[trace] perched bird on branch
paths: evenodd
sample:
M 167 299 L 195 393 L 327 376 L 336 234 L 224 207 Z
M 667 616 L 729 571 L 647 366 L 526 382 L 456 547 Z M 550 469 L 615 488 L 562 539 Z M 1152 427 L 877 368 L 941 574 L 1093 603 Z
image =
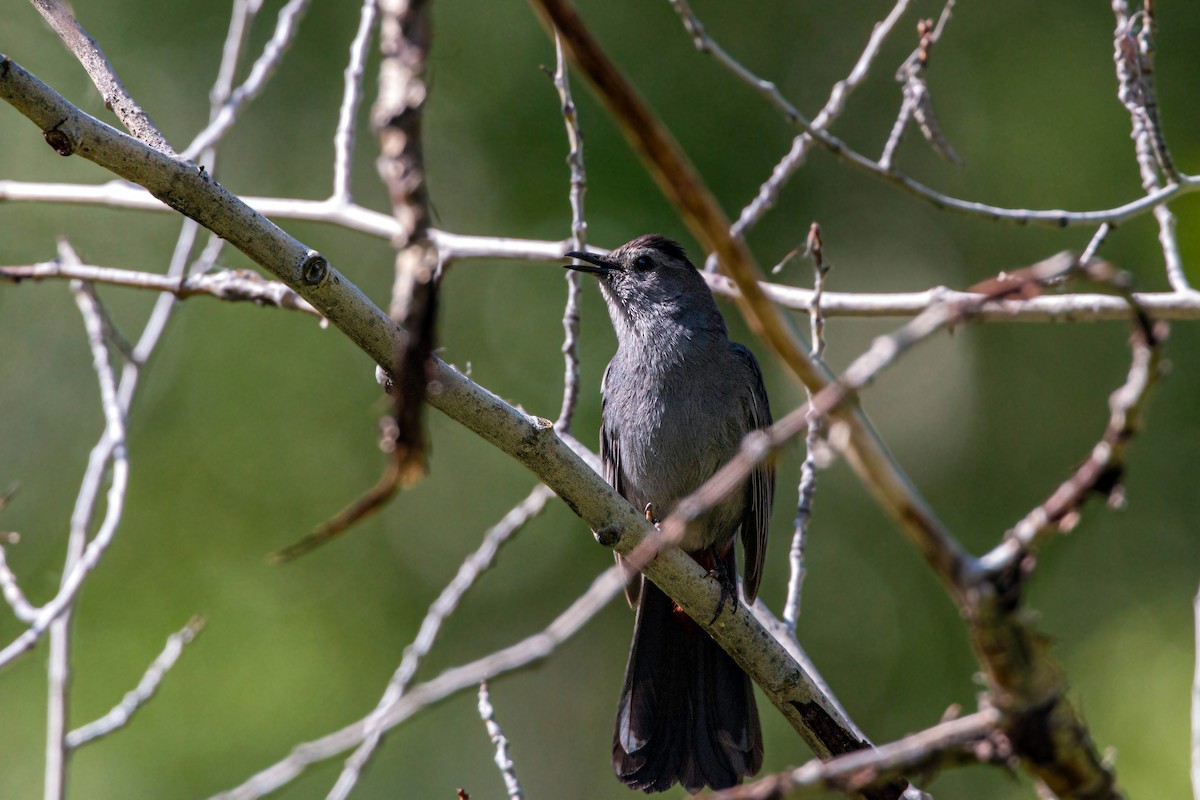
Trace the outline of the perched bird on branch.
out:
M 601 450 L 605 477 L 624 498 L 653 519 L 662 518 L 733 456 L 745 435 L 772 422 L 760 367 L 748 349 L 729 340 L 726 326 L 707 285 L 678 244 L 659 235 L 643 235 L 604 256 L 577 251 L 565 254 L 582 262 L 567 267 L 596 275 L 618 337 L 618 348 L 604 375 Z M 632 645 L 620 699 L 613 745 L 613 763 L 618 778 L 632 788 L 655 793 L 680 782 L 689 792 L 730 787 L 760 770 L 763 754 L 761 730 L 750 680 L 732 658 L 658 587 L 630 568 L 626 593 L 637 611 Z M 752 603 L 762 578 L 774 484 L 774 467 L 763 464 L 740 489 L 719 501 L 686 528 L 680 547 L 722 582 L 722 602 L 737 599 L 735 538 L 739 530 L 745 552 L 744 595 Z

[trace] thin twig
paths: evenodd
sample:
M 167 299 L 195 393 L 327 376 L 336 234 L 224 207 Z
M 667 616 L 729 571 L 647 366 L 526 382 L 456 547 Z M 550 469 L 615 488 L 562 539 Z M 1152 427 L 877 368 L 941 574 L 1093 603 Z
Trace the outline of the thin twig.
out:
M 1144 198 L 1104 212 L 1071 212 L 1059 210 L 1043 211 L 1004 208 L 957 198 L 944 194 L 854 150 L 843 140 L 818 127 L 783 97 L 771 82 L 758 77 L 726 55 L 728 62 L 720 61 L 734 74 L 764 96 L 781 111 L 787 120 L 812 137 L 845 163 L 883 179 L 938 208 L 990 220 L 1015 224 L 1060 227 L 1083 225 L 1098 225 L 1105 222 L 1120 223 L 1182 193 L 1200 189 L 1200 176 L 1179 175 L 1178 180 Z M 548 3 L 535 0 L 535 7 L 545 7 Z M 720 49 L 709 47 L 705 51 L 715 53 Z
M 430 218 L 422 133 L 424 112 L 428 91 L 426 66 L 432 44 L 430 0 L 380 0 L 380 49 L 382 54 L 378 95 L 372 111 L 372 123 L 379 139 L 380 155 L 376 162 L 378 174 L 387 191 L 399 230 L 393 240 L 396 252 L 390 314 L 408 333 L 389 366 L 394 384 L 394 431 L 390 454 L 396 485 L 408 485 L 420 479 L 426 472 L 426 442 L 423 419 L 429 360 L 435 348 L 439 298 L 438 288 L 441 257 L 428 233 Z
M 160 152 L 171 155 L 176 153 L 147 114 L 131 97 L 99 45 L 78 22 L 68 5 L 60 0 L 31 0 L 33 4 L 84 68 L 103 97 L 106 108 L 112 110 L 131 134 Z
M 600 575 L 585 592 L 543 630 L 513 645 L 461 666 L 447 670 L 435 678 L 411 688 L 378 723 L 385 730 L 389 730 L 421 711 L 464 690 L 545 659 L 624 590 L 624 575 L 614 565 Z M 212 800 L 255 800 L 289 783 L 309 766 L 338 755 L 366 740 L 368 729 L 375 723 L 373 714 L 333 733 L 295 747 L 286 758 L 258 773 L 236 788 L 215 796 Z
M 21 589 L 17 578 L 7 563 L 4 547 L 0 544 L 0 591 L 16 617 L 20 621 L 27 624 L 32 622 L 37 617 L 38 609 L 30 603 Z
M 714 797 L 723 800 L 783 800 L 787 798 L 811 797 L 833 792 L 852 794 L 903 776 L 924 773 L 943 764 L 1005 761 L 1009 749 L 1006 741 L 996 735 L 1001 716 L 995 709 L 986 709 L 967 716 L 944 722 L 893 742 L 826 761 L 814 760 L 796 769 L 763 778 L 746 785 L 715 793 Z
M 972 322 L 1007 323 L 1052 323 L 1074 322 L 1087 323 L 1128 321 L 1129 307 L 1120 297 L 1110 294 L 1070 293 L 1058 295 L 1045 294 L 1029 298 L 987 300 L 972 318 Z M 915 316 L 942 302 L 981 299 L 976 293 L 940 287 L 919 292 L 873 294 L 863 293 L 823 292 L 822 309 L 825 318 L 890 318 Z M 1155 318 L 1167 320 L 1200 320 L 1200 292 L 1137 292 L 1133 298 Z M 812 302 L 812 290 L 764 283 L 762 288 L 770 300 L 783 308 L 805 312 Z M 738 293 L 732 281 L 721 275 L 705 276 L 715 293 L 731 297 Z
M 355 138 L 357 112 L 362 98 L 362 83 L 366 56 L 377 13 L 377 0 L 363 0 L 358 28 L 351 45 L 349 58 L 344 73 L 344 89 L 334 141 L 334 179 L 331 200 L 349 204 L 352 200 L 350 185 L 352 160 Z
M 522 800 L 524 794 L 515 772 L 515 766 L 508 752 L 508 741 L 495 717 L 494 708 L 491 701 L 486 681 L 480 683 L 478 697 L 478 711 L 492 743 L 496 750 L 494 760 L 504 780 L 507 796 L 512 800 Z
M 181 300 L 200 295 L 231 302 L 250 302 L 258 305 L 298 311 L 323 320 L 319 312 L 286 285 L 276 281 L 267 281 L 256 273 L 246 270 L 221 270 L 179 280 L 169 275 L 90 265 L 75 265 L 56 260 L 29 265 L 0 266 L 0 282 L 7 281 L 14 283 L 52 279 L 78 280 L 168 293 Z
M 479 548 L 464 561 L 455 577 L 444 589 L 427 613 L 414 640 L 405 650 L 401 661 L 375 709 L 367 719 L 363 739 L 346 763 L 327 800 L 344 800 L 349 794 L 387 729 L 383 722 L 387 715 L 402 699 L 423 658 L 432 648 L 444 622 L 456 609 L 464 596 L 481 574 L 493 565 L 500 548 L 531 519 L 541 513 L 553 493 L 544 485 L 539 485 L 522 501 L 507 513 L 501 521 L 487 531 Z
M 67 748 L 75 749 L 108 735 L 125 726 L 139 709 L 153 697 L 166 674 L 176 662 L 186 646 L 191 643 L 206 623 L 202 615 L 191 618 L 184 628 L 168 637 L 165 647 L 149 666 L 135 688 L 126 694 L 119 703 L 103 716 L 71 731 L 66 738 Z
M 1110 418 L 1101 438 L 1081 465 L 1043 502 L 1030 512 L 1007 533 L 1003 542 L 980 560 L 983 566 L 994 574 L 1016 570 L 1026 554 L 1037 549 L 1043 541 L 1059 532 L 1070 530 L 1078 522 L 1080 509 L 1084 501 L 1094 492 L 1106 497 L 1112 505 L 1120 505 L 1123 501 L 1122 480 L 1125 452 L 1134 434 L 1139 430 L 1151 390 L 1160 376 L 1162 351 L 1167 334 L 1166 324 L 1153 322 L 1126 287 L 1127 276 L 1117 276 L 1109 280 L 1121 292 L 1129 310 L 1132 358 L 1126 380 L 1109 398 Z
M 886 17 L 875 25 L 866 45 L 848 76 L 835 84 L 825 105 L 812 122 L 813 129 L 825 130 L 840 117 L 850 96 L 865 80 L 874 61 L 886 39 L 908 8 L 911 0 L 898 0 Z M 753 200 L 743 208 L 731 229 L 731 234 L 739 237 L 745 235 L 774 205 L 782 188 L 803 163 L 815 140 L 809 133 L 801 133 L 794 138 L 790 149 L 774 168 L 769 178 L 762 184 Z M 714 253 L 706 261 L 706 272 L 716 272 L 717 260 Z M 699 32 L 703 40 L 707 35 L 700 26 Z M 697 43 L 698 49 L 705 50 Z
M 801 466 L 796 517 L 789 555 L 790 574 L 782 619 L 794 637 L 800 612 L 802 588 L 806 573 L 804 560 L 808 530 L 816 488 L 816 452 L 820 444 L 821 427 L 816 417 L 809 417 L 805 442 L 805 457 Z M 810 229 L 806 250 L 813 263 L 814 287 L 809 313 L 812 354 L 815 359 L 822 360 L 824 349 L 824 317 L 821 307 L 821 298 L 828 268 L 824 262 L 823 247 L 819 226 L 815 221 Z M 812 407 L 812 392 L 806 387 L 806 397 L 810 410 Z
M 259 95 L 275 72 L 283 56 L 294 40 L 300 22 L 311 0 L 289 0 L 279 13 L 273 35 L 252 67 L 245 81 L 233 91 L 210 123 L 192 141 L 180 156 L 186 160 L 193 160 L 224 137 L 233 126 L 244 107 Z
M 572 98 L 566 62 L 559 36 L 555 34 L 556 67 L 552 79 L 559 96 L 561 113 L 565 124 L 569 148 L 566 160 L 570 171 L 570 187 L 569 196 L 572 213 L 570 249 L 576 251 L 585 250 L 587 227 L 584 205 L 584 198 L 587 186 L 582 137 L 578 123 L 577 110 Z M 556 426 L 562 431 L 570 431 L 580 390 L 580 367 L 578 353 L 580 316 L 581 274 L 573 270 L 567 270 L 565 276 L 567 287 L 567 297 L 562 324 L 564 332 L 562 351 L 564 358 L 563 398 Z
M 231 11 L 230 21 L 222 50 L 222 56 L 217 76 L 209 92 L 210 114 L 210 122 L 214 119 L 233 91 L 233 84 L 241 58 L 249 36 L 252 24 L 262 6 L 262 0 L 234 0 Z
M 769 301 L 759 284 L 763 274 L 742 241 L 730 235 L 730 223 L 713 195 L 662 123 L 603 51 L 568 0 L 532 0 L 545 27 L 560 32 L 566 52 L 589 79 L 665 195 L 707 249 L 717 252 L 723 269 L 735 280 L 742 295 L 737 304 L 752 331 L 782 359 L 796 379 L 817 392 L 832 383 L 832 375 L 823 365 L 813 361 L 788 320 Z M 944 567 L 963 562 L 963 550 L 886 447 L 872 423 L 854 402 L 838 407 L 835 417 L 848 433 L 839 440 L 849 462 L 879 503 L 923 552 L 943 554 L 936 561 Z
M 932 96 L 925 78 L 925 71 L 929 62 L 931 50 L 941 36 L 946 25 L 950 19 L 956 0 L 947 0 L 936 25 L 930 20 L 921 20 L 918 24 L 919 45 L 897 71 L 896 80 L 901 84 L 903 100 L 899 114 L 886 143 L 878 165 L 891 172 L 895 152 L 910 122 L 915 121 L 924 137 L 937 153 L 955 165 L 961 165 L 962 161 L 942 134 L 932 107 Z
M 67 697 L 70 678 L 69 651 L 69 617 L 75 595 L 113 537 L 121 519 L 128 478 L 128 462 L 125 447 L 124 411 L 119 405 L 116 381 L 109 358 L 100 303 L 91 284 L 73 280 L 71 287 L 84 323 L 100 388 L 101 403 L 106 423 L 103 439 L 112 444 L 108 457 L 96 458 L 103 445 L 95 447 L 74 514 L 60 588 L 56 597 L 40 609 L 37 617 L 22 634 L 0 653 L 0 665 L 32 646 L 47 628 L 51 629 L 51 652 L 48 661 L 48 713 L 44 797 L 51 800 L 65 796 L 66 763 L 68 752 L 65 740 L 67 732 Z M 112 474 L 105 518 L 91 543 L 86 543 L 87 527 L 93 502 L 88 497 L 98 491 L 103 470 L 111 458 Z M 65 258 L 76 258 L 64 241 L 60 250 Z
M 1118 83 L 1118 98 L 1128 111 L 1131 121 L 1131 137 L 1135 144 L 1135 152 L 1143 187 L 1148 195 L 1180 179 L 1180 175 L 1167 147 L 1159 118 L 1154 75 L 1154 46 L 1155 20 L 1152 3 L 1147 2 L 1143 11 L 1130 15 L 1127 0 L 1113 0 L 1112 7 L 1116 21 L 1114 36 L 1114 61 Z M 1154 214 L 1159 224 L 1159 237 L 1164 256 L 1168 282 L 1177 292 L 1191 289 L 1184 270 L 1176 233 L 1176 220 L 1168 206 L 1164 203 L 1155 207 Z

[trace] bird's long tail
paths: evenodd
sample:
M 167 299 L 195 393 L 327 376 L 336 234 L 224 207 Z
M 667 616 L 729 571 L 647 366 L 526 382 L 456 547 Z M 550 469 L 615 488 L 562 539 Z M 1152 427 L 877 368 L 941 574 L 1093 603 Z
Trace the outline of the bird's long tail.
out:
M 732 658 L 653 583 L 643 579 L 630 654 L 616 722 L 612 759 L 617 776 L 631 788 L 652 792 L 667 790 L 677 781 L 693 794 L 707 786 L 718 790 L 739 784 L 743 776 L 755 774 L 761 767 L 763 751 L 760 725 L 750 680 Z M 726 563 L 730 575 L 736 574 L 736 564 Z M 733 562 L 733 548 L 729 548 L 728 562 Z

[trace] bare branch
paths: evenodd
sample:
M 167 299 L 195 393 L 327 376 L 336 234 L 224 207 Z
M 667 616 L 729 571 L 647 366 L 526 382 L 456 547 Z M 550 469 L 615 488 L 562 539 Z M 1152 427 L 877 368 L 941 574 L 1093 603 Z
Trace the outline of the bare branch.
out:
M 1011 209 L 955 198 L 933 189 L 892 168 L 888 164 L 873 160 L 850 147 L 847 143 L 811 122 L 779 94 L 772 83 L 755 76 L 730 58 L 725 65 L 754 88 L 765 95 L 782 111 L 789 122 L 797 126 L 845 163 L 883 179 L 938 208 L 994 221 L 1051 227 L 1085 226 L 1123 222 L 1183 193 L 1200 189 L 1200 176 L 1179 175 L 1178 180 L 1140 200 L 1101 212 L 1071 212 L 1063 210 L 1043 210 Z M 716 53 L 715 44 L 705 35 L 705 52 Z M 549 3 L 535 0 L 535 7 L 546 7 Z M 562 2 L 553 2 L 554 6 L 564 6 Z
M 1148 194 L 1158 191 L 1165 182 L 1169 185 L 1179 181 L 1180 175 L 1167 147 L 1159 118 L 1154 75 L 1154 46 L 1155 20 L 1152 2 L 1146 2 L 1144 11 L 1130 15 L 1127 0 L 1113 0 L 1112 7 L 1117 25 L 1114 34 L 1114 61 L 1118 83 L 1118 98 L 1130 113 L 1131 132 L 1143 187 Z M 1154 213 L 1159 225 L 1159 238 L 1163 250 L 1169 284 L 1177 291 L 1187 291 L 1190 287 L 1183 266 L 1175 229 L 1175 217 L 1165 203 L 1155 207 Z
M 806 573 L 804 559 L 808 527 L 811 517 L 816 487 L 816 451 L 820 444 L 821 427 L 816 417 L 810 416 L 807 422 L 804 460 L 801 467 L 797 506 L 792 543 L 789 551 L 790 575 L 783 614 L 784 622 L 794 637 L 800 610 L 802 587 Z M 807 247 L 808 254 L 813 262 L 814 288 L 809 312 L 811 344 L 814 359 L 821 360 L 824 350 L 824 317 L 821 307 L 821 299 L 828 267 L 824 263 L 820 226 L 815 221 L 810 228 Z M 806 397 L 811 413 L 812 405 L 812 392 L 806 387 Z
M 584 197 L 587 187 L 582 135 L 579 128 L 576 108 L 571 93 L 565 58 L 560 39 L 556 32 L 555 37 L 556 66 L 552 79 L 559 96 L 561 112 L 565 123 L 569 149 L 566 161 L 570 170 L 570 190 L 569 195 L 572 214 L 570 249 L 576 251 L 585 250 L 587 226 L 584 210 Z M 568 269 L 565 275 L 567 286 L 567 298 L 563 319 L 564 338 L 562 349 L 564 360 L 564 382 L 562 403 L 556 424 L 560 430 L 570 431 L 580 388 L 578 347 L 579 331 L 579 312 L 582 274 Z
M 479 548 L 464 561 L 454 579 L 444 589 L 427 613 L 414 640 L 405 650 L 400 664 L 375 709 L 367 719 L 363 738 L 357 749 L 346 762 L 337 782 L 328 796 L 328 800 L 344 800 L 349 794 L 388 728 L 382 722 L 403 698 L 422 660 L 431 650 L 445 621 L 457 608 L 463 597 L 482 573 L 492 567 L 500 548 L 530 520 L 540 514 L 553 494 L 545 485 L 539 485 L 520 503 L 508 512 L 502 520 L 487 531 Z
M 210 90 L 210 121 L 215 118 L 234 90 L 233 84 L 242 53 L 246 45 L 252 24 L 262 4 L 262 0 L 233 0 L 230 21 L 222 51 L 222 56 L 217 76 Z
M 201 615 L 191 618 L 184 628 L 168 637 L 165 647 L 149 666 L 135 688 L 126 694 L 121 701 L 102 717 L 73 730 L 66 736 L 66 746 L 70 749 L 76 749 L 110 734 L 126 725 L 140 708 L 153 697 L 166 674 L 176 662 L 186 646 L 191 643 L 203 628 L 205 621 Z
M 20 587 L 16 576 L 8 565 L 4 548 L 0 544 L 0 591 L 12 609 L 17 619 L 27 624 L 32 622 L 37 618 L 38 609 L 30 604 Z
M 73 265 L 57 260 L 24 266 L 0 266 L 0 281 L 19 283 L 26 280 L 35 281 L 50 279 L 83 280 L 88 282 L 143 289 L 168 293 L 179 299 L 202 296 L 233 302 L 249 302 L 259 305 L 298 311 L 325 320 L 318 311 L 291 289 L 279 282 L 265 280 L 256 273 L 245 270 L 221 270 L 185 278 L 181 280 L 162 274 L 88 265 Z
M 1122 321 L 1128 318 L 1128 307 L 1120 298 L 1101 294 L 1072 294 L 990 302 L 972 320 L 979 322 L 1079 322 Z M 96 186 L 0 181 L 0 201 L 73 203 L 151 211 L 167 211 L 171 209 L 142 189 L 118 182 Z M 263 215 L 279 219 L 296 219 L 331 224 L 383 238 L 393 237 L 398 229 L 393 218 L 352 204 L 267 197 L 243 197 L 242 202 Z M 570 240 L 546 241 L 461 234 L 430 228 L 430 234 L 445 262 L 478 258 L 544 261 L 557 260 L 572 246 Z M 943 300 L 956 298 L 954 290 L 939 287 L 925 291 L 900 293 L 824 293 L 822 305 L 826 317 L 911 317 Z M 1200 292 L 1188 291 L 1137 293 L 1135 299 L 1157 318 L 1167 320 L 1200 319 Z M 811 290 L 763 281 L 759 283 L 768 299 L 784 308 L 806 312 L 811 302 Z M 730 298 L 740 296 L 735 284 L 726 276 L 706 272 L 704 276 L 714 292 Z
M 826 130 L 843 112 L 848 98 L 865 79 L 884 42 L 908 8 L 909 0 L 898 0 L 889 14 L 875 26 L 866 46 L 849 75 L 835 85 L 825 105 L 812 122 L 812 128 Z M 781 190 L 794 172 L 802 166 L 815 140 L 809 133 L 802 133 L 794 138 L 790 149 L 772 171 L 771 176 L 763 183 L 755 197 L 741 212 L 731 231 L 735 236 L 742 236 L 773 207 Z M 716 270 L 716 256 L 711 256 L 706 263 L 706 269 L 711 272 Z
M 299 24 L 311 0 L 289 0 L 279 13 L 273 35 L 252 67 L 245 81 L 232 92 L 207 127 L 197 135 L 180 156 L 183 160 L 195 160 L 207 149 L 214 145 L 229 132 L 243 108 L 261 93 L 272 76 L 295 37 Z
M 1167 334 L 1166 324 L 1155 324 L 1127 290 L 1123 299 L 1128 305 L 1132 319 L 1130 343 L 1132 358 L 1126 382 L 1109 397 L 1110 418 L 1101 438 L 1087 458 L 1055 492 L 1006 533 L 1004 541 L 982 559 L 983 565 L 992 572 L 1016 571 L 1027 554 L 1035 551 L 1044 540 L 1058 532 L 1072 529 L 1078 521 L 1081 505 L 1094 492 L 1106 497 L 1114 506 L 1123 503 L 1122 479 L 1125 453 L 1129 443 L 1139 429 L 1150 392 L 1160 375 L 1162 350 Z M 1113 278 L 1114 285 L 1122 286 L 1126 277 Z
M 131 134 L 160 152 L 174 156 L 175 152 L 144 110 L 131 97 L 97 42 L 91 37 L 77 20 L 68 5 L 60 0 L 30 0 L 84 68 L 103 97 L 106 108 L 112 110 Z
M 972 318 L 972 322 L 1087 322 L 1128 321 L 1129 305 L 1117 295 L 1079 293 L 1041 296 L 1021 299 L 987 300 Z M 908 317 L 917 315 L 942 302 L 986 299 L 975 293 L 939 287 L 921 292 L 879 294 L 824 292 L 821 303 L 824 317 Z M 1135 293 L 1133 298 L 1155 318 L 1167 320 L 1200 320 L 1200 291 Z M 763 282 L 762 288 L 770 300 L 783 308 L 806 312 L 812 301 L 812 290 Z M 723 275 L 705 276 L 715 293 L 732 298 L 738 291 L 732 281 Z
M 351 45 L 349 58 L 344 73 L 344 89 L 334 141 L 334 175 L 332 201 L 347 204 L 351 202 L 350 176 L 355 138 L 356 118 L 362 95 L 362 82 L 366 55 L 377 13 L 377 0 L 363 0 L 361 9 L 359 26 Z
M 463 690 L 542 660 L 569 638 L 624 589 L 624 575 L 614 565 L 600 575 L 588 590 L 542 631 L 519 642 L 468 664 L 447 670 L 436 678 L 415 687 L 394 705 L 386 716 L 379 721 L 385 730 L 395 727 L 420 711 Z M 254 800 L 287 784 L 311 765 L 336 756 L 365 740 L 372 718 L 368 716 L 329 735 L 297 746 L 286 758 L 251 777 L 248 781 L 227 792 L 214 796 L 213 800 Z
M 100 388 L 101 403 L 106 423 L 101 441 L 94 449 L 75 508 L 59 592 L 53 600 L 38 610 L 38 615 L 21 636 L 0 653 L 0 665 L 32 646 L 46 629 L 50 630 L 50 653 L 48 664 L 47 738 L 44 791 L 45 800 L 54 800 L 65 796 L 67 749 L 67 704 L 70 676 L 69 645 L 69 619 L 75 595 L 113 537 L 121 519 L 128 478 L 128 462 L 125 447 L 124 410 L 119 403 L 116 381 L 109 358 L 105 337 L 105 314 L 91 284 L 72 280 L 71 287 L 84 323 Z M 87 544 L 87 529 L 104 470 L 111 458 L 112 474 L 105 518 L 91 543 Z M 72 263 L 79 260 L 63 240 L 60 245 L 61 256 Z
M 512 800 L 521 800 L 524 796 L 521 786 L 516 776 L 515 767 L 508 753 L 508 741 L 496 719 L 487 686 L 486 680 L 479 685 L 479 692 L 478 711 L 485 724 L 489 737 L 496 749 L 495 762 L 500 771 L 504 781 L 507 795 Z
M 947 0 L 936 26 L 929 20 L 921 20 L 916 27 L 920 38 L 918 47 L 906 60 L 897 72 L 896 79 L 902 86 L 903 100 L 899 114 L 886 143 L 878 164 L 891 172 L 895 152 L 910 122 L 916 121 L 925 139 L 939 155 L 954 164 L 961 165 L 962 161 L 942 134 L 932 107 L 932 96 L 924 76 L 933 46 L 937 42 L 950 18 L 955 4 L 955 0 Z
M 601 49 L 567 0 L 532 0 L 545 26 L 559 31 L 569 56 L 586 74 L 659 185 L 707 249 L 717 252 L 723 269 L 734 279 L 742 295 L 737 304 L 752 331 L 779 356 L 801 383 L 816 392 L 831 384 L 832 376 L 824 366 L 812 360 L 789 323 L 769 301 L 759 285 L 763 275 L 742 241 L 730 235 L 730 224 L 717 202 L 667 131 Z M 884 445 L 868 418 L 854 402 L 836 408 L 835 416 L 848 435 L 839 439 L 848 461 L 884 509 L 924 552 L 952 554 L 948 562 L 962 563 L 962 550 Z
M 866 788 L 949 764 L 999 761 L 1003 763 L 1009 751 L 1006 740 L 996 735 L 1002 718 L 995 709 L 986 709 L 965 717 L 944 722 L 899 740 L 875 748 L 845 755 L 829 761 L 814 760 L 792 771 L 766 777 L 747 785 L 716 793 L 713 797 L 725 800 L 783 800 L 787 798 L 815 797 L 832 791 L 846 793 L 861 792 Z
M 380 88 L 371 119 L 380 140 L 379 175 L 387 189 L 399 230 L 394 240 L 397 252 L 390 314 L 408 333 L 389 366 L 395 386 L 394 399 L 395 435 L 391 457 L 399 484 L 411 484 L 426 473 L 423 410 L 429 360 L 434 349 L 438 308 L 438 270 L 441 257 L 428 233 L 429 215 L 422 136 L 422 120 L 427 91 L 424 72 L 432 39 L 430 13 L 426 0 L 381 0 L 381 47 Z

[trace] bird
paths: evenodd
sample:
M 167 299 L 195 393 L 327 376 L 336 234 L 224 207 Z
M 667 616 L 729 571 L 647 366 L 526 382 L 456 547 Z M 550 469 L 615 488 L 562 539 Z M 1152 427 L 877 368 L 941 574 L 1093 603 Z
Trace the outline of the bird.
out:
M 761 368 L 749 349 L 729 339 L 727 326 L 706 283 L 678 243 L 659 234 L 645 234 L 604 255 L 573 250 L 563 256 L 578 261 L 564 267 L 596 275 L 617 337 L 617 349 L 603 375 L 600 451 L 605 479 L 633 506 L 659 521 L 733 456 L 745 435 L 772 424 Z M 665 593 L 616 555 L 626 572 L 626 594 L 637 615 L 616 719 L 612 758 L 617 777 L 629 787 L 649 793 L 668 790 L 678 782 L 689 792 L 732 787 L 760 770 L 763 757 L 762 734 L 751 681 L 734 660 Z M 743 486 L 690 524 L 678 545 L 722 582 L 722 603 L 731 596 L 736 610 L 737 535 L 740 530 L 746 560 L 742 588 L 747 604 L 755 599 L 762 579 L 775 481 L 772 464 L 758 466 Z

